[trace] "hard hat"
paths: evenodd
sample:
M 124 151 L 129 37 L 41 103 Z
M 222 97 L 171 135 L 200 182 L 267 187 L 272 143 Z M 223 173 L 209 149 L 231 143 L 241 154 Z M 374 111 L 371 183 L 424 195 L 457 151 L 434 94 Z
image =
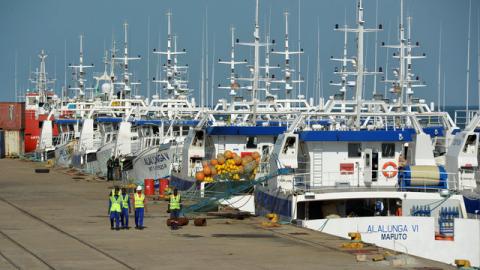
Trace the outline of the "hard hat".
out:
M 142 186 L 138 185 L 140 186 L 137 186 L 136 190 L 139 191 L 143 190 L 142 189 Z

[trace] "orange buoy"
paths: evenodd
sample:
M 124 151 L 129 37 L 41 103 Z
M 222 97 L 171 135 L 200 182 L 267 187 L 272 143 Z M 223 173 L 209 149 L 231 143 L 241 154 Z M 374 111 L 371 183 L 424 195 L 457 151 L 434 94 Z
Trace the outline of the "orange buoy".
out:
M 237 166 L 242 164 L 242 158 L 237 155 L 237 156 L 234 157 L 235 165 L 237 165 Z
M 211 168 L 208 166 L 207 166 L 203 168 L 203 172 L 205 176 L 207 176 L 211 175 Z
M 205 173 L 204 175 L 203 171 L 198 171 L 200 172 L 197 172 L 195 176 L 196 180 L 201 181 L 203 181 L 205 178 Z
M 225 163 L 225 159 L 222 155 L 222 157 L 218 158 L 218 163 L 219 165 L 223 165 Z

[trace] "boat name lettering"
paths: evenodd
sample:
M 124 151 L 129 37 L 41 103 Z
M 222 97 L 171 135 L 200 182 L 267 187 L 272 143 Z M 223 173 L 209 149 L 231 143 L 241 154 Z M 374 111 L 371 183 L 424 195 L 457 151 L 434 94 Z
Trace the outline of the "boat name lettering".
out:
M 367 233 L 379 233 L 382 240 L 407 240 L 409 231 L 414 233 L 419 232 L 419 225 L 417 224 L 408 225 L 404 224 L 386 225 L 368 225 Z
M 381 236 L 381 240 L 407 240 L 407 238 L 408 238 L 406 233 L 382 233 Z
M 161 153 L 151 156 L 145 157 L 144 160 L 145 165 L 149 166 L 151 165 L 155 165 L 159 163 L 161 163 L 170 159 L 168 153 Z

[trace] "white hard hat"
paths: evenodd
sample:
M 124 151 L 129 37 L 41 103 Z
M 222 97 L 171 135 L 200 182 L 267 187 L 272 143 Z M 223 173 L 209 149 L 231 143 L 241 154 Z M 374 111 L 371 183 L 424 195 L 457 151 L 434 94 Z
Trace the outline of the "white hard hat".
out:
M 139 191 L 143 190 L 142 189 L 142 186 L 138 185 L 140 186 L 137 186 L 136 190 Z

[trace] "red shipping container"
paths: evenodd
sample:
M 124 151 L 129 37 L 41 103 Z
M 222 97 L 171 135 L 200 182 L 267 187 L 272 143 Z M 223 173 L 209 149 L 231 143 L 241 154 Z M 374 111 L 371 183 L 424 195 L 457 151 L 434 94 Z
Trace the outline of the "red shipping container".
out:
M 341 175 L 346 175 L 353 174 L 354 172 L 354 163 L 341 163 L 340 165 L 340 169 Z
M 9 130 L 23 130 L 25 126 L 24 124 L 25 122 L 25 102 L 0 102 L 0 129 Z

